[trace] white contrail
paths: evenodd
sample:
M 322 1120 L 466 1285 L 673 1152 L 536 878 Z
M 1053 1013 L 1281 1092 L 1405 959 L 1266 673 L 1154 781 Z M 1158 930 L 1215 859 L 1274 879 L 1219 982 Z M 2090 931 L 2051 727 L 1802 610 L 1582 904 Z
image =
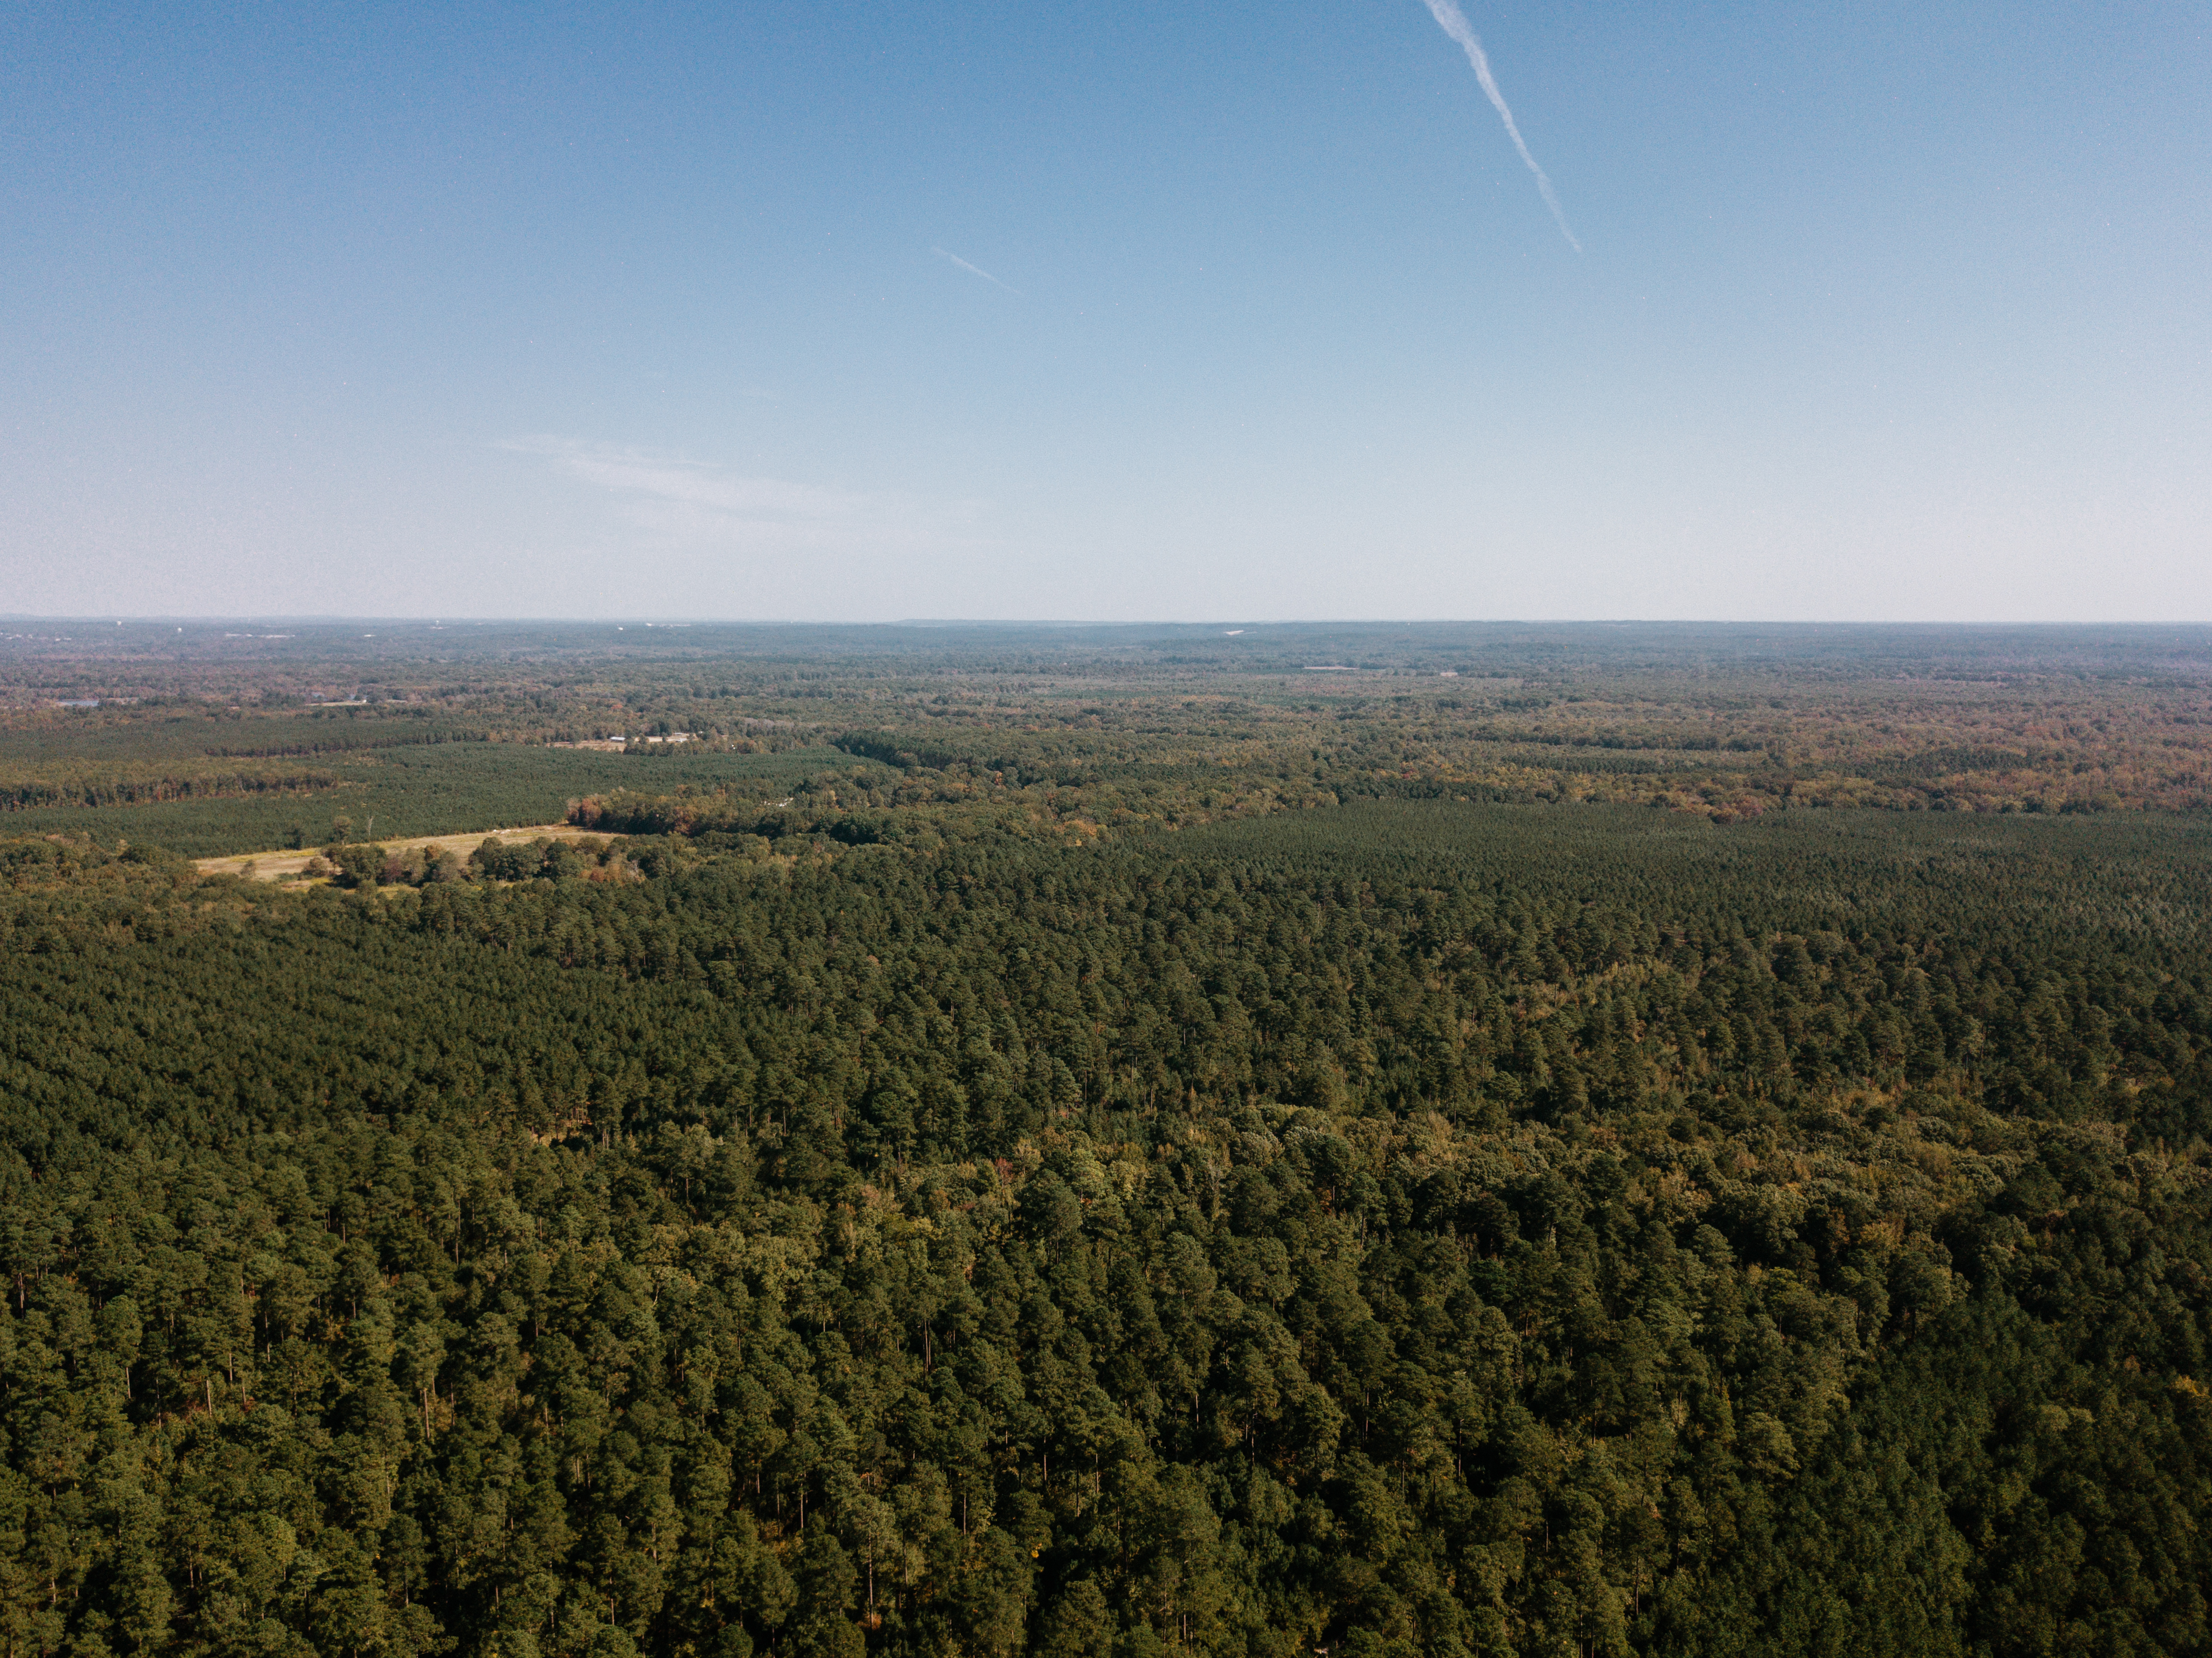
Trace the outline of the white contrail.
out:
M 1025 297 L 1021 291 L 1012 287 L 988 271 L 963 259 L 940 247 L 933 247 L 932 252 L 957 266 L 998 286 L 1018 297 Z
M 1515 147 L 1536 180 L 1542 197 L 1566 241 L 1579 253 L 1582 247 L 1570 228 L 1547 175 L 1535 161 L 1496 83 L 1486 54 L 1478 38 L 1455 0 L 1425 0 L 1427 7 L 1443 32 L 1463 48 L 1486 94 L 1498 113 Z

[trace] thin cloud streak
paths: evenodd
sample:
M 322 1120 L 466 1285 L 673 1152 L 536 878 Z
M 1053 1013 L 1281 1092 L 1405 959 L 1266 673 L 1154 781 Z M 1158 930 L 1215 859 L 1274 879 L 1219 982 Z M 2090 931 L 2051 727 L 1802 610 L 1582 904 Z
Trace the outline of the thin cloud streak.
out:
M 650 453 L 547 437 L 507 439 L 495 446 L 510 452 L 545 456 L 580 480 L 620 494 L 678 503 L 744 522 L 814 521 L 849 517 L 866 510 L 872 504 L 867 497 L 789 480 L 734 476 L 717 466 Z
M 787 479 L 739 475 L 712 464 L 654 452 L 546 436 L 502 440 L 493 446 L 508 453 L 543 458 L 577 481 L 611 495 L 629 522 L 662 541 L 680 546 L 738 547 L 757 552 L 835 555 L 890 552 L 919 555 L 978 546 L 975 527 L 987 509 L 981 502 L 919 497 L 897 492 L 855 492 Z
M 941 247 L 933 247 L 932 252 L 957 267 L 985 280 L 1018 297 L 1026 297 L 1024 294 L 975 265 Z
M 1578 253 L 1583 250 L 1569 225 L 1549 178 L 1534 159 L 1493 76 L 1484 48 L 1455 0 L 1424 0 L 1437 22 L 1447 35 L 1462 47 L 1474 70 L 1483 90 L 1499 115 L 1516 149 L 1537 182 L 1540 194 L 1566 241 Z

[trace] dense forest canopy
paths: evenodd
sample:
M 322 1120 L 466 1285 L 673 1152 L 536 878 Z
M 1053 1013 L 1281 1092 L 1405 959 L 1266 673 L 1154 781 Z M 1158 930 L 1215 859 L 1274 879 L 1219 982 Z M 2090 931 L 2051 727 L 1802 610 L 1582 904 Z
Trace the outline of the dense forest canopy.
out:
M 1042 1655 L 2155 1654 L 2207 1648 L 2212 1500 L 2212 820 L 2194 808 L 2208 658 L 2194 636 L 1800 638 L 1748 630 L 1629 639 L 1334 631 L 1265 647 L 1371 675 L 1278 688 L 1202 635 L 751 636 L 617 655 L 576 634 L 515 629 L 476 650 L 289 641 L 19 643 L 2 759 L 24 783 L 85 788 L 0 819 L 0 1624 L 11 1654 Z M 584 832 L 435 856 L 369 839 L 353 771 L 377 767 L 394 834 L 568 820 Z M 210 876 L 186 856 L 267 846 L 271 805 L 331 841 L 306 880 Z M 92 787 L 122 776 L 292 780 L 143 797 Z M 2012 772 L 1967 763 L 2012 722 L 2045 746 Z M 1717 746 L 1625 746 L 1662 712 Z M 346 668 L 391 700 L 313 709 Z M 684 732 L 652 753 L 549 746 Z

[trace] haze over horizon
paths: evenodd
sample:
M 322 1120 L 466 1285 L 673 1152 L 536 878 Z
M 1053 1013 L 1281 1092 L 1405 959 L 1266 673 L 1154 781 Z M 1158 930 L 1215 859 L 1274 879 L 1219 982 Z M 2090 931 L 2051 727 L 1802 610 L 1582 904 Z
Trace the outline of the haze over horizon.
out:
M 657 16 L 392 5 L 339 13 L 24 6 L 0 21 L 0 610 L 17 615 L 1127 619 L 1196 616 L 2160 622 L 2212 617 L 2207 77 L 2212 50 L 2202 11 L 1883 5 L 1845 16 L 1803 4 L 1660 18 L 1595 7 L 1360 2 L 1051 13 L 992 3 L 940 15 L 787 3 Z

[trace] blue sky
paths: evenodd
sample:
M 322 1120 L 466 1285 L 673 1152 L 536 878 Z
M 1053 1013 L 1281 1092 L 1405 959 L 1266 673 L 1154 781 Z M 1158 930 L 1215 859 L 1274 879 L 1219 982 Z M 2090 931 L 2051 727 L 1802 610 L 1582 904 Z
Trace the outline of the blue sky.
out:
M 1462 5 L 1583 250 L 1563 237 L 1464 56 L 1419 0 L 1182 6 L 751 4 L 706 7 L 11 7 L 0 25 L 0 611 L 808 618 L 1650 617 L 2050 620 L 2212 618 L 2211 9 L 2167 5 Z

